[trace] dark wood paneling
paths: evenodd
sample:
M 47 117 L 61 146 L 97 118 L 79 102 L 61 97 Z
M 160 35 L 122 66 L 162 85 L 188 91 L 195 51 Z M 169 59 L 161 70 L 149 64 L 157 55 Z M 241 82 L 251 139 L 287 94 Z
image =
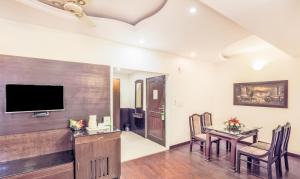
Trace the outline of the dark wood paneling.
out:
M 0 55 L 0 128 L 0 135 L 14 134 L 21 133 L 45 130 L 63 128 L 67 127 L 69 118 L 82 119 L 87 119 L 89 114 L 95 114 L 98 116 L 98 120 L 107 115 L 110 115 L 110 70 L 108 66 L 96 65 L 81 63 L 67 62 L 20 57 Z M 33 118 L 31 113 L 9 114 L 5 113 L 5 84 L 29 84 L 52 85 L 64 85 L 64 96 L 65 110 L 60 112 L 51 112 L 50 116 L 42 118 Z
M 0 145 L 1 143 L 0 152 L 0 162 L 8 161 L 37 156 L 63 151 L 72 150 L 71 133 L 69 129 L 65 128 L 66 129 L 61 129 L 45 131 L 28 133 L 22 134 L 16 134 L 12 135 L 0 136 Z

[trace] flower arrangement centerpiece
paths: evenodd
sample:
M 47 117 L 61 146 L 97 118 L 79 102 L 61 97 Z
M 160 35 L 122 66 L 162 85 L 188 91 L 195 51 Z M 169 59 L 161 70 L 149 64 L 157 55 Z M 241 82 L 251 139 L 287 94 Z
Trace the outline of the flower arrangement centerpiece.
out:
M 244 124 L 242 124 L 235 116 L 234 118 L 230 118 L 229 120 L 225 122 L 226 129 L 232 131 L 237 131 L 241 129 L 243 126 L 244 128 Z

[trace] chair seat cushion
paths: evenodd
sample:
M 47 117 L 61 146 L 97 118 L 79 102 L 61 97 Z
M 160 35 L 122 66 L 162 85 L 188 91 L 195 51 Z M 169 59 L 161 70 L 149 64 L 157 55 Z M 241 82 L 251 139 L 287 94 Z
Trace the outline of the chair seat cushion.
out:
M 200 134 L 196 135 L 196 138 L 200 138 L 198 139 L 202 140 L 206 141 L 206 134 Z M 219 138 L 215 137 L 211 137 L 211 141 L 214 142 L 220 140 Z
M 254 147 L 250 146 L 246 146 L 248 147 L 244 147 L 240 149 L 239 148 L 239 152 L 247 155 L 257 156 L 258 157 L 266 155 L 268 152 L 268 151 Z
M 269 150 L 270 148 L 270 144 L 269 143 L 261 142 L 259 140 L 259 142 L 252 144 L 251 147 L 253 147 L 264 150 Z

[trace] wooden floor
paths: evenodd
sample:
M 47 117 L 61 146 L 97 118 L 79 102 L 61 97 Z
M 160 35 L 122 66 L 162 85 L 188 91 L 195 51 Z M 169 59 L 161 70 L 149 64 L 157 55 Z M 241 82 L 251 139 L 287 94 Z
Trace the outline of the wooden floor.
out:
M 187 145 L 186 146 L 182 146 L 175 149 L 134 160 L 122 163 L 122 174 L 121 179 L 248 179 L 267 178 L 265 169 L 260 170 L 259 176 L 254 176 L 252 171 L 247 171 L 245 162 L 242 165 L 241 174 L 234 173 L 230 168 L 229 157 L 229 153 L 227 154 L 223 146 L 221 152 L 220 157 L 216 157 L 215 151 L 213 151 L 212 162 L 207 162 L 204 157 L 203 153 L 199 151 L 199 147 L 195 144 L 194 150 L 191 154 Z M 283 179 L 300 179 L 300 160 L 295 158 L 290 157 L 290 170 L 287 174 L 283 168 Z M 273 178 L 276 178 L 274 168 L 273 170 Z M 259 173 L 253 172 L 257 175 Z M 213 146 L 214 150 L 216 148 Z

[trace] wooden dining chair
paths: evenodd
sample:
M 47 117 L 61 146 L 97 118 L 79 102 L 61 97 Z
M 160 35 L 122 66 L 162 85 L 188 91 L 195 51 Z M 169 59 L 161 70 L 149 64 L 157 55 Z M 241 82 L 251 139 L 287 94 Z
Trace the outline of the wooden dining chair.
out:
M 282 170 L 281 163 L 281 159 L 284 158 L 285 167 L 286 171 L 289 171 L 288 154 L 288 147 L 291 131 L 291 125 L 288 121 L 283 127 L 283 135 L 281 149 L 280 159 L 279 166 L 280 164 L 279 168 L 280 176 L 282 176 Z M 269 150 L 270 146 L 270 143 L 259 141 L 258 142 L 251 145 L 253 147 L 254 147 L 265 150 Z
M 197 114 L 194 114 L 189 117 L 190 133 L 191 140 L 190 141 L 190 152 L 192 152 L 194 142 L 200 145 L 200 150 L 204 150 L 202 149 L 207 147 L 205 147 L 206 143 L 206 134 L 204 133 L 202 133 L 201 119 L 201 115 Z M 212 136 L 211 143 L 215 143 L 217 148 L 217 155 L 219 155 L 219 149 L 220 139 L 213 137 Z
M 206 127 L 212 126 L 213 125 L 212 118 L 212 114 L 208 112 L 204 112 L 201 116 L 202 117 L 201 122 L 202 129 L 201 127 L 201 129 L 202 133 L 206 133 L 207 131 L 206 132 Z M 226 151 L 230 151 L 231 149 L 231 143 L 228 141 L 226 141 Z
M 279 163 L 280 161 L 280 155 L 282 142 L 283 134 L 283 127 L 279 126 L 277 128 L 273 130 L 272 135 L 272 141 L 268 150 L 265 150 L 250 146 L 244 147 L 238 150 L 237 153 L 237 158 L 236 169 L 237 173 L 240 173 L 241 161 L 243 161 L 247 162 L 247 163 L 251 162 L 251 165 L 255 165 L 262 168 L 266 168 L 268 172 L 268 179 L 272 179 L 272 164 L 274 164 L 275 162 L 276 168 L 276 173 L 277 177 L 280 177 L 279 169 L 280 165 Z M 242 160 L 240 156 L 246 156 L 247 158 L 251 158 L 251 160 Z M 267 167 L 260 165 L 260 162 L 263 162 L 267 164 Z M 254 159 L 255 163 L 252 162 Z

